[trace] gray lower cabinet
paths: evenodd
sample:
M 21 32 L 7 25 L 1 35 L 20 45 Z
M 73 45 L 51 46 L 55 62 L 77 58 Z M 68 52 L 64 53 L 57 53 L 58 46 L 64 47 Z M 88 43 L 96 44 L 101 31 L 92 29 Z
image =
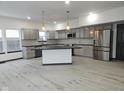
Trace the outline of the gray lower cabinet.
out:
M 34 47 L 23 47 L 22 52 L 23 50 L 23 58 L 26 59 L 34 58 L 35 56 L 35 52 Z
M 91 57 L 92 59 L 93 55 L 93 47 L 91 46 L 80 46 L 83 48 L 78 49 L 74 49 L 74 52 L 73 50 L 74 55 L 80 56 Z

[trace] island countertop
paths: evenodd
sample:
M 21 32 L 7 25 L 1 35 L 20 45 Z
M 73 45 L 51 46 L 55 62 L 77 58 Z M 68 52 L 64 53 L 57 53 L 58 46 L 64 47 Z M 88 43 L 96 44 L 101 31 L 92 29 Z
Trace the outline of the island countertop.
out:
M 77 49 L 82 47 L 72 46 L 44 46 L 46 47 L 36 48 L 35 49 L 35 50 L 39 49 L 38 50 L 40 49 L 43 50 L 47 50 L 60 49 L 71 49 L 76 48 Z
M 55 46 L 58 45 L 66 45 L 64 44 L 35 44 L 31 45 L 22 45 L 22 47 L 37 47 L 48 46 L 51 45 L 49 46 L 53 45 Z

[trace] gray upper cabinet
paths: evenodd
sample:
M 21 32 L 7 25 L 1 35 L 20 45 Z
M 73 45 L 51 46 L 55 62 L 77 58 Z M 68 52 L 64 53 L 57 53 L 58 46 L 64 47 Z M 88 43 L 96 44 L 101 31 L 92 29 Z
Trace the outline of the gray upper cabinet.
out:
M 58 38 L 61 39 L 65 39 L 66 37 L 66 33 L 64 32 L 59 32 L 58 34 Z
M 35 40 L 39 38 L 39 30 L 37 29 L 21 29 L 21 39 L 28 40 Z
M 48 33 L 48 37 L 46 38 L 51 39 L 56 39 L 57 35 L 56 37 L 57 34 L 56 31 L 48 31 L 50 32 L 46 32 Z
M 80 38 L 80 29 L 76 29 L 75 31 L 76 35 L 76 38 Z
M 58 39 L 58 32 L 56 31 L 47 31 L 47 39 Z

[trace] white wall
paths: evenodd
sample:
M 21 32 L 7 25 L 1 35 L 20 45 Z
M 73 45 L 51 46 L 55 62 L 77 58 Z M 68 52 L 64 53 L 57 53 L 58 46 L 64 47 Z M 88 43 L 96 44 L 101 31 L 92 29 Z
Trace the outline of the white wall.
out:
M 85 26 L 97 24 L 99 24 L 111 22 L 121 21 L 124 20 L 124 7 L 120 7 L 118 8 L 117 8 L 105 11 L 100 13 L 96 13 L 97 15 L 97 19 L 93 22 L 88 21 L 88 15 L 86 16 L 85 14 L 85 17 L 82 13 L 79 17 L 80 18 L 71 21 L 71 23 L 72 25 L 73 23 L 72 28 L 76 27 Z M 115 58 L 116 58 L 116 38 L 117 33 L 116 29 L 117 31 L 116 25 L 115 23 L 113 30 L 113 52 L 112 57 Z M 64 28 L 65 27 L 65 23 L 63 21 L 62 25 L 63 26 L 59 28 L 59 30 Z
M 15 18 L 6 17 L 0 16 L 0 28 L 12 28 L 16 29 L 25 28 L 38 29 L 40 29 L 40 23 L 33 22 L 26 19 L 24 20 L 19 19 Z M 54 24 L 52 25 L 49 24 L 49 23 L 47 24 L 46 25 L 46 29 L 50 31 L 56 29 L 54 28 Z
M 88 21 L 88 13 L 87 16 L 82 14 L 79 15 L 79 18 L 72 20 L 71 21 L 71 27 L 73 28 L 82 26 L 86 26 L 90 25 L 99 24 L 103 23 L 112 22 L 123 20 L 124 20 L 124 14 L 123 10 L 124 12 L 124 7 L 121 7 L 117 8 L 105 11 L 100 13 L 96 13 L 97 15 L 97 19 L 93 22 Z M 61 23 L 56 25 L 55 29 L 59 30 L 64 29 L 65 29 L 66 23 L 67 22 L 61 22 Z M 59 28 L 58 26 L 59 24 Z
M 117 21 L 124 20 L 124 14 L 123 10 L 124 12 L 124 7 L 119 7 L 121 8 L 117 8 L 113 9 L 103 12 L 97 14 L 98 17 L 97 17 L 96 21 L 95 21 L 92 23 L 88 21 L 87 16 L 84 16 L 80 15 L 79 18 L 79 26 L 83 26 L 97 24 L 111 22 Z
M 22 20 L 13 18 L 5 17 L 0 16 L 0 29 L 2 29 L 2 31 L 6 31 L 4 30 L 8 28 L 10 29 L 14 29 L 27 28 L 39 28 L 39 25 L 36 23 L 26 20 Z M 12 59 L 21 58 L 22 57 L 22 53 L 21 52 L 9 53 L 8 54 L 7 51 L 5 51 L 6 53 L 4 54 L 0 54 L 0 61 L 11 60 Z M 5 50 L 5 46 L 4 49 Z
M 24 20 L 19 19 L 15 18 L 7 17 L 0 16 L 0 29 L 2 29 L 2 31 L 6 31 L 4 30 L 8 28 L 11 29 L 18 29 L 25 28 L 36 29 L 40 29 L 40 23 L 33 22 L 26 19 Z M 0 61 L 2 61 L 14 59 L 22 57 L 22 53 L 21 52 L 13 53 L 7 53 L 8 52 L 6 51 L 5 51 L 6 53 L 6 54 L 0 54 Z M 54 24 L 50 25 L 49 23 L 47 24 L 46 25 L 46 30 L 51 31 L 55 30 L 54 26 L 55 28 Z M 6 50 L 5 48 L 7 47 L 4 47 L 4 51 L 5 49 Z
M 70 23 L 71 28 L 74 28 L 79 27 L 79 20 L 77 19 L 73 19 L 75 20 L 71 20 Z M 66 22 L 61 22 L 63 23 L 60 23 L 55 26 L 55 30 L 58 30 L 65 29 L 66 25 Z
M 76 27 L 89 25 L 98 24 L 104 23 L 117 21 L 122 20 L 124 20 L 124 11 L 123 13 L 124 7 L 120 7 L 120 8 L 113 9 L 100 13 L 96 14 L 98 15 L 98 18 L 92 23 L 87 20 L 87 16 L 80 15 L 78 19 L 75 19 L 71 21 L 71 27 L 74 28 Z M 31 28 L 36 29 L 34 28 L 38 29 L 40 28 L 40 24 L 39 23 L 35 23 L 27 20 L 22 20 L 13 18 L 5 17 L 0 16 L 0 29 L 5 30 L 7 28 L 19 29 L 22 28 Z M 47 24 L 46 26 L 47 30 L 52 31 L 56 29 L 58 30 L 63 29 L 65 29 L 66 22 L 62 22 L 58 28 L 58 24 L 55 26 L 54 24 L 52 25 Z M 9 59 L 8 60 L 15 57 L 16 59 L 15 54 L 18 58 L 23 56 L 19 54 L 21 53 L 16 53 L 16 54 L 11 53 L 9 54 L 5 54 L 7 55 L 1 54 L 0 57 L 0 61 L 4 59 L 5 57 Z M 113 57 L 117 56 L 115 55 L 116 53 L 115 54 L 116 50 L 114 50 L 113 51 Z M 115 30 L 114 39 L 113 37 L 115 43 L 115 41 L 116 39 L 116 32 Z M 115 49 L 116 47 L 114 42 L 114 44 L 113 43 L 113 48 Z
M 97 18 L 95 22 L 94 20 L 94 23 L 89 22 L 87 18 L 87 16 L 81 16 L 80 14 L 79 19 L 79 26 L 83 26 L 97 24 L 105 23 L 110 22 L 114 22 L 124 20 L 124 14 L 123 10 L 124 12 L 124 7 L 119 7 L 121 8 L 112 9 L 101 13 L 97 14 L 98 18 Z M 112 57 L 115 58 L 116 58 L 116 40 L 117 36 L 116 38 L 117 34 L 117 29 L 116 24 L 114 24 L 113 29 L 113 51 L 112 49 L 113 52 Z
M 17 29 L 24 28 L 38 28 L 38 25 L 37 24 L 27 20 L 22 20 L 13 18 L 5 17 L 0 16 L 0 28 L 13 28 Z

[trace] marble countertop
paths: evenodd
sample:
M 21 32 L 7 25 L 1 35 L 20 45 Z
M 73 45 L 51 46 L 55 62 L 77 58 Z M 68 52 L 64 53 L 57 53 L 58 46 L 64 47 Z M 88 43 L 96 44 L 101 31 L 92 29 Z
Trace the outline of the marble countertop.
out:
M 33 45 L 22 45 L 22 47 L 40 47 L 50 45 L 65 45 L 63 44 L 35 44 Z
M 58 49 L 70 49 L 77 48 L 77 49 L 82 47 L 70 46 L 44 46 L 46 47 L 36 48 L 35 49 L 35 50 L 39 50 L 39 49 L 43 50 L 47 50 Z

